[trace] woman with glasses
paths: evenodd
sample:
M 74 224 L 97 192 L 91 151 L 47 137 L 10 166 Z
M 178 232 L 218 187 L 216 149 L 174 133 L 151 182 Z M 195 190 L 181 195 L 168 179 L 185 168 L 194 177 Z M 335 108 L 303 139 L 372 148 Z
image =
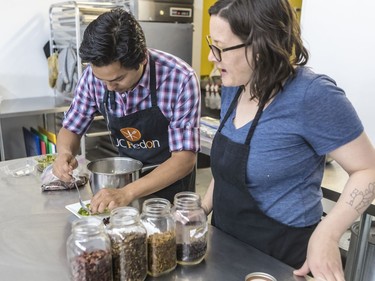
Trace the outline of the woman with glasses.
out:
M 209 58 L 221 72 L 222 88 L 221 123 L 212 145 L 211 160 L 213 179 L 203 200 L 203 205 L 208 215 L 212 211 L 212 224 L 222 230 L 295 268 L 295 275 L 307 275 L 310 271 L 317 280 L 344 280 L 338 242 L 342 235 L 369 205 L 375 196 L 375 151 L 364 131 L 361 121 L 345 94 L 330 77 L 315 73 L 305 66 L 308 60 L 308 53 L 301 40 L 299 25 L 294 11 L 287 0 L 219 0 L 209 9 L 210 19 L 210 35 L 206 37 L 210 49 Z M 322 221 L 322 194 L 321 185 L 327 153 L 349 173 L 349 179 L 337 204 Z

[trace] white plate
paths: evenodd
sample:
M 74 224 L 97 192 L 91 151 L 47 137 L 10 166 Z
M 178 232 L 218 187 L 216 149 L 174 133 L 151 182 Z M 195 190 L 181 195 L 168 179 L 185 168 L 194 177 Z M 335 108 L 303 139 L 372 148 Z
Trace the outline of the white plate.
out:
M 67 205 L 64 207 L 72 213 L 79 218 L 86 217 L 88 216 L 83 216 L 78 213 L 79 209 L 80 211 L 81 206 L 79 202 L 73 204 Z M 109 213 L 105 213 L 96 215 L 94 216 L 101 219 L 109 217 Z M 91 200 L 85 200 L 87 201 L 83 201 L 83 202 L 85 205 L 91 202 L 89 201 Z

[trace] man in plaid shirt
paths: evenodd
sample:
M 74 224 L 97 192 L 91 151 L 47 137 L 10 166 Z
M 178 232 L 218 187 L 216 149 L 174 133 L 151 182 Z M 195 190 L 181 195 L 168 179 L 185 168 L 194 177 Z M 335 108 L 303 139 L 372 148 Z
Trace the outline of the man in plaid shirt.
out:
M 111 143 L 118 149 L 120 156 L 129 157 L 139 160 L 145 165 L 159 165 L 153 171 L 120 189 L 103 189 L 96 193 L 91 201 L 91 212 L 102 212 L 107 208 L 111 209 L 130 204 L 133 200 L 150 195 L 166 198 L 171 201 L 177 192 L 188 190 L 195 191 L 195 171 L 196 155 L 199 149 L 200 89 L 197 77 L 193 69 L 179 58 L 161 51 L 147 48 L 143 31 L 139 24 L 131 14 L 121 9 L 115 9 L 101 15 L 86 28 L 80 49 L 80 56 L 83 62 L 89 63 L 76 87 L 74 99 L 65 117 L 57 139 L 57 158 L 54 164 L 54 174 L 64 181 L 72 181 L 72 171 L 78 166 L 75 156 L 79 151 L 81 137 L 87 130 L 95 115 L 100 114 L 104 116 L 112 136 Z

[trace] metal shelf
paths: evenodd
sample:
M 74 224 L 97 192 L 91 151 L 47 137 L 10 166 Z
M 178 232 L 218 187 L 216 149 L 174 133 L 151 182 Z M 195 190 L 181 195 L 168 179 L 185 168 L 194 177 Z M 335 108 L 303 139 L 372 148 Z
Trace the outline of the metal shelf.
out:
M 132 11 L 134 10 L 134 0 L 118 0 L 120 1 L 97 2 L 68 1 L 52 4 L 49 9 L 50 29 L 50 53 L 59 53 L 66 48 L 73 48 L 76 58 L 74 74 L 73 85 L 70 90 L 62 93 L 55 88 L 55 94 L 63 96 L 67 99 L 72 99 L 76 81 L 81 76 L 84 67 L 79 56 L 79 47 L 85 30 L 89 23 L 96 19 L 102 13 L 110 11 L 114 8 L 119 7 Z M 86 158 L 86 150 L 91 150 L 89 141 L 86 146 L 86 138 L 98 138 L 109 135 L 108 128 L 100 124 L 103 119 L 102 115 L 94 118 L 94 121 L 81 141 L 81 154 Z M 96 146 L 94 150 L 98 149 Z

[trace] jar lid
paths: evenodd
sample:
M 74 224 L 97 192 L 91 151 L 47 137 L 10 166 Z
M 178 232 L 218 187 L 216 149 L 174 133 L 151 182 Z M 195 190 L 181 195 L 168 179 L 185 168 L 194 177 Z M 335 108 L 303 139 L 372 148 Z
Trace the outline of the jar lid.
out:
M 145 200 L 143 203 L 142 210 L 143 214 L 147 214 L 149 216 L 155 216 L 157 217 L 161 215 L 165 215 L 170 213 L 171 205 L 171 204 L 167 199 L 159 198 L 152 198 Z
M 254 272 L 249 274 L 245 277 L 245 281 L 277 281 L 276 278 L 269 274 L 262 272 Z
M 104 231 L 104 225 L 103 221 L 94 216 L 91 216 L 87 217 L 83 217 L 79 219 L 72 222 L 72 233 L 80 234 L 84 235 L 93 234 Z

